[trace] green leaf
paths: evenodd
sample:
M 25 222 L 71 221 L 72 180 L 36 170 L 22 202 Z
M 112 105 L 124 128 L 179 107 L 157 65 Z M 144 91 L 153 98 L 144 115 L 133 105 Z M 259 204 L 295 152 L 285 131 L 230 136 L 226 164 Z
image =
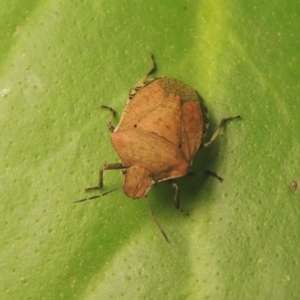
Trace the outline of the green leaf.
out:
M 68 3 L 53 1 L 24 1 L 2 2 L 0 16 L 0 68 L 1 188 L 0 289 L 1 299 L 299 299 L 300 192 L 291 190 L 291 181 L 300 181 L 299 162 L 299 142 L 300 120 L 299 116 L 300 74 L 299 54 L 300 6 L 296 1 L 179 1 L 75 1 Z M 155 55 L 158 66 L 158 74 L 176 78 L 196 88 L 206 101 L 211 121 L 208 137 L 212 135 L 223 117 L 240 114 L 243 120 L 229 122 L 211 148 L 199 151 L 194 160 L 193 171 L 213 170 L 225 179 L 223 183 L 206 176 L 179 179 L 181 206 L 191 214 L 188 218 L 173 208 L 174 189 L 163 182 L 148 194 L 153 211 L 171 241 L 166 243 L 155 224 L 144 200 L 136 201 L 127 198 L 120 189 L 98 200 L 77 204 L 71 201 L 87 197 L 83 188 L 97 184 L 99 166 L 120 161 L 109 140 L 110 134 L 106 127 L 110 113 L 99 108 L 103 103 L 117 110 L 116 125 L 125 106 L 129 90 L 151 67 L 150 52 Z M 106 171 L 103 193 L 123 184 L 120 171 Z

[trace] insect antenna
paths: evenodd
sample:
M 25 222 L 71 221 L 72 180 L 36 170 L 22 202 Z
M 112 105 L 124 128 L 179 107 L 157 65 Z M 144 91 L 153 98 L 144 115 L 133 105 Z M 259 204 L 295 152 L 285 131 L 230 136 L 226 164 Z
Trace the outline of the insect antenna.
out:
M 90 200 L 94 200 L 98 198 L 102 197 L 110 193 L 115 191 L 116 190 L 121 188 L 123 186 L 119 186 L 119 187 L 113 189 L 102 194 L 89 197 L 78 200 L 73 201 L 72 203 L 78 203 Z
M 167 235 L 162 228 L 160 224 L 155 216 L 151 207 L 148 199 L 146 195 L 145 198 L 146 198 L 149 209 L 152 216 L 159 229 L 167 243 L 170 243 L 169 239 Z

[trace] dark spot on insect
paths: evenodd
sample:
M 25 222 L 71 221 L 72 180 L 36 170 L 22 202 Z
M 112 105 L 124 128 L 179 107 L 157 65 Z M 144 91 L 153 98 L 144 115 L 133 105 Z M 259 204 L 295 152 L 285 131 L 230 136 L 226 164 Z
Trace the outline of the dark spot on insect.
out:
M 132 127 L 137 128 L 137 124 L 133 124 L 135 125 Z

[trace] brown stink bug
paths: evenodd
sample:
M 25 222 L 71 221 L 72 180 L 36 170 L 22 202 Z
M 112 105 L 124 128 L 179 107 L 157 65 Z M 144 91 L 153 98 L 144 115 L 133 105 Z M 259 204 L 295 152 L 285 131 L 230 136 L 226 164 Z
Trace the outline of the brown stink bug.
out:
M 113 109 L 107 106 L 101 106 L 110 110 L 112 114 L 111 118 L 107 125 L 111 133 L 111 141 L 120 158 L 121 163 L 106 164 L 101 167 L 99 173 L 99 181 L 97 186 L 85 189 L 90 190 L 100 189 L 103 185 L 103 171 L 121 169 L 124 175 L 123 189 L 125 194 L 132 199 L 139 199 L 145 197 L 150 189 L 159 182 L 167 180 L 175 189 L 174 203 L 176 208 L 185 213 L 180 206 L 178 185 L 174 179 L 180 177 L 192 174 L 190 170 L 193 158 L 200 146 L 205 148 L 211 145 L 216 138 L 227 121 L 240 118 L 240 116 L 228 117 L 223 119 L 211 139 L 203 144 L 203 138 L 208 128 L 209 122 L 208 113 L 201 96 L 191 87 L 175 79 L 165 77 L 147 78 L 156 71 L 156 64 L 152 55 L 153 66 L 149 72 L 131 89 L 127 103 L 117 127 L 113 126 L 111 122 L 116 113 Z M 108 193 L 75 201 L 80 202 L 97 198 Z M 214 172 L 207 172 L 220 179 Z

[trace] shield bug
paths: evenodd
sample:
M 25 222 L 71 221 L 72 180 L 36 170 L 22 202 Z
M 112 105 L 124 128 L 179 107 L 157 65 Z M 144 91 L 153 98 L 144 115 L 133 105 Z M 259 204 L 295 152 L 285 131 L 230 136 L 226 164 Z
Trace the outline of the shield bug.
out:
M 180 206 L 178 185 L 174 179 L 180 177 L 193 174 L 190 170 L 194 156 L 200 146 L 205 148 L 211 145 L 216 138 L 227 121 L 240 118 L 240 116 L 223 118 L 214 134 L 208 142 L 203 143 L 203 138 L 207 131 L 209 124 L 208 111 L 201 96 L 193 88 L 178 80 L 166 77 L 147 78 L 157 70 L 153 55 L 151 55 L 153 65 L 151 69 L 130 91 L 128 100 L 118 125 L 114 127 L 111 122 L 116 113 L 110 106 L 101 106 L 111 111 L 111 118 L 107 125 L 111 133 L 111 141 L 122 163 L 103 164 L 99 172 L 99 181 L 97 186 L 85 189 L 86 191 L 100 189 L 103 185 L 103 171 L 121 169 L 124 175 L 123 192 L 132 199 L 139 199 L 145 197 L 150 189 L 155 186 L 158 182 L 165 181 L 169 182 L 175 189 L 174 203 L 176 208 L 187 214 Z M 105 194 L 74 201 L 81 202 L 98 198 Z M 207 172 L 221 180 L 214 172 Z

